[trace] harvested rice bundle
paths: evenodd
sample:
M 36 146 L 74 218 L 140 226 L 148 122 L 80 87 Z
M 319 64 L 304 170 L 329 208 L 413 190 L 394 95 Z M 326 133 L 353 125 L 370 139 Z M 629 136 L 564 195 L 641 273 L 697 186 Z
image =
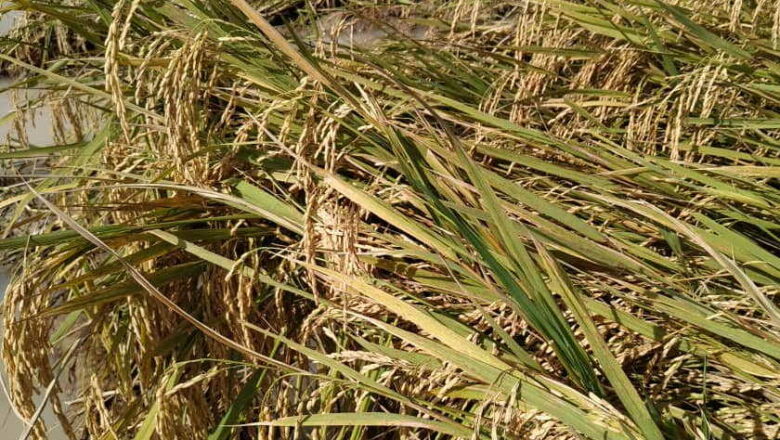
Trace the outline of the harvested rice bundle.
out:
M 15 266 L 13 282 L 5 297 L 3 355 L 11 399 L 38 439 L 47 436 L 34 396 L 43 393 L 70 438 L 512 438 L 553 439 L 772 438 L 778 435 L 780 241 L 777 52 L 779 12 L 767 2 L 431 2 L 251 2 L 241 0 L 133 1 L 12 2 L 29 17 L 0 54 L 6 68 L 26 75 L 16 87 L 46 90 L 34 103 L 59 105 L 62 136 L 56 145 L 40 146 L 11 138 L 0 156 L 16 169 L 45 155 L 49 169 L 43 176 L 10 173 L 0 206 L 5 212 L 0 250 Z

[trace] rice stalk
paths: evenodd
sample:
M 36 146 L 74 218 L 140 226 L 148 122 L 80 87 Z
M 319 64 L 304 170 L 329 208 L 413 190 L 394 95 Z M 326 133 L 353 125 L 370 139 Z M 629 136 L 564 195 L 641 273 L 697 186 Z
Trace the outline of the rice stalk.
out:
M 17 126 L 0 151 L 3 167 L 1 252 L 12 268 L 12 282 L 3 299 L 3 363 L 14 408 L 28 422 L 30 438 L 45 438 L 52 422 L 62 425 L 68 438 L 251 438 L 548 439 L 773 438 L 779 435 L 780 335 L 779 143 L 778 8 L 773 2 L 627 1 L 420 2 L 187 0 L 169 2 L 112 0 L 18 0 L 2 7 L 24 15 L 0 49 L 4 71 L 20 76 L 11 89 L 27 92 L 3 121 Z M 50 105 L 57 117 L 52 145 L 31 145 L 25 134 L 32 110 Z M 57 421 L 40 416 L 40 396 L 53 408 Z

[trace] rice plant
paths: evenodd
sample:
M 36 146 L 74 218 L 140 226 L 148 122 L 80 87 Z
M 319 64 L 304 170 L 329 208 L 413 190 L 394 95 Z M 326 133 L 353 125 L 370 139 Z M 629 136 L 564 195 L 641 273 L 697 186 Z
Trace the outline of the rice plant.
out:
M 2 13 L 24 13 L 12 33 L 0 41 L 4 72 L 16 75 L 17 110 L 2 120 L 17 129 L 0 150 L 3 169 L 1 254 L 13 267 L 13 280 L 3 300 L 3 363 L 9 395 L 31 438 L 42 438 L 56 424 L 72 439 L 759 439 L 780 437 L 780 26 L 780 5 L 769 1 L 629 0 L 345 0 L 20 0 L 4 2 Z M 25 136 L 25 121 L 44 105 L 53 108 L 55 145 L 32 145 Z M 43 405 L 51 405 L 55 418 L 40 417 Z

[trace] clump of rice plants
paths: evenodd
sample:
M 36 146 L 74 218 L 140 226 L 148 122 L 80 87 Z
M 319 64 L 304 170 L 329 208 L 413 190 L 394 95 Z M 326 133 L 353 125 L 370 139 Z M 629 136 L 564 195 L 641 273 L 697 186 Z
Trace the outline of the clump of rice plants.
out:
M 9 393 L 32 438 L 46 438 L 47 428 L 58 423 L 71 439 L 711 439 L 774 438 L 780 435 L 780 140 L 780 8 L 772 2 L 670 0 L 384 1 L 107 0 L 6 1 L 3 12 L 22 11 L 26 17 L 2 43 L 3 70 L 20 75 L 15 90 L 37 89 L 5 121 L 19 126 L 0 152 L 4 173 L 0 251 L 13 268 L 13 280 L 3 300 L 3 364 Z M 24 115 L 45 104 L 55 108 L 57 143 L 32 146 L 24 137 Z M 43 403 L 52 406 L 57 420 L 39 417 Z

